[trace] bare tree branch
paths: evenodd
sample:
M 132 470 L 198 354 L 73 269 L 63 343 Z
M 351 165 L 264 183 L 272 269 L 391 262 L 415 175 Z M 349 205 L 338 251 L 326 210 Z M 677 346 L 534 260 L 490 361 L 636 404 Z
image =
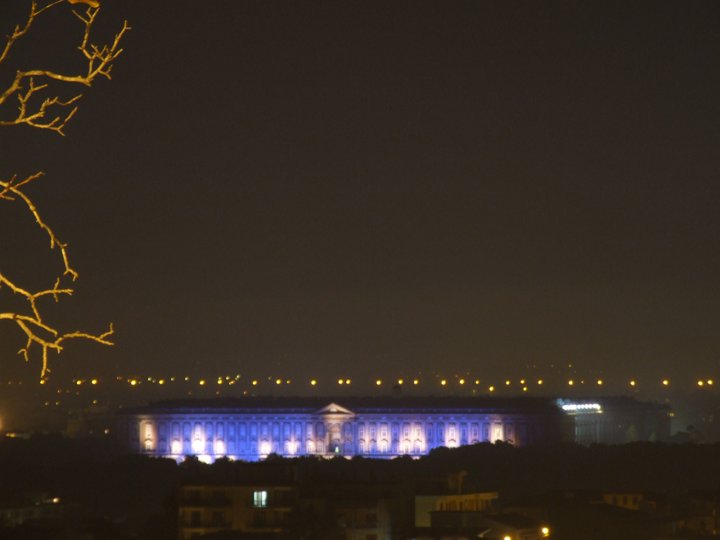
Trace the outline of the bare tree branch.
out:
M 77 111 L 82 94 L 63 99 L 59 94 L 60 87 L 78 85 L 89 87 L 99 77 L 109 79 L 114 62 L 122 52 L 120 44 L 129 27 L 126 20 L 111 43 L 100 46 L 91 42 L 92 29 L 100 9 L 99 0 L 66 0 L 70 4 L 84 4 L 89 6 L 84 13 L 72 10 L 84 26 L 79 48 L 87 66 L 83 73 L 71 74 L 42 69 L 18 70 L 8 87 L 0 90 L 0 126 L 12 126 L 25 125 L 36 128 L 50 130 L 62 135 L 65 127 Z M 64 344 L 67 340 L 81 339 L 112 346 L 113 324 L 104 332 L 96 334 L 82 331 L 61 331 L 57 325 L 44 320 L 40 302 L 48 297 L 58 303 L 61 297 L 73 295 L 74 289 L 61 285 L 63 279 L 77 280 L 78 274 L 70 262 L 67 244 L 60 240 L 52 227 L 43 219 L 37 206 L 25 190 L 28 185 L 43 176 L 42 171 L 23 178 L 13 177 L 8 180 L 0 180 L 0 201 L 22 204 L 49 241 L 50 250 L 57 250 L 63 269 L 62 274 L 56 277 L 53 286 L 35 291 L 21 285 L 6 274 L 0 273 L 0 290 L 4 288 L 22 299 L 25 306 L 25 310 L 5 309 L 0 304 L 0 320 L 13 322 L 26 338 L 25 345 L 18 352 L 28 362 L 35 347 L 40 350 L 42 359 L 41 378 L 45 378 L 50 372 L 48 361 L 48 351 L 62 352 Z M 25 24 L 15 26 L 0 52 L 0 65 L 7 60 L 16 42 L 27 34 L 40 15 L 65 2 L 65 0 L 51 0 L 42 6 L 33 0 Z M 2 119 L 2 110 L 14 96 L 17 101 L 17 113 L 9 119 Z
M 69 99 L 63 100 L 57 94 L 44 98 L 38 106 L 31 107 L 31 98 L 48 91 L 55 92 L 50 83 L 62 83 L 90 87 L 98 77 L 110 79 L 113 64 L 123 51 L 120 47 L 121 41 L 130 28 L 126 20 L 111 43 L 100 46 L 91 42 L 92 28 L 100 11 L 99 2 L 83 1 L 90 5 L 83 14 L 75 10 L 71 11 L 83 26 L 82 38 L 78 49 L 86 61 L 85 73 L 69 74 L 43 69 L 18 70 L 9 86 L 0 92 L 0 109 L 14 96 L 18 99 L 17 115 L 8 119 L 0 119 L 0 126 L 25 125 L 42 129 L 48 129 L 64 136 L 64 128 L 77 110 L 76 102 L 83 96 L 79 93 Z M 55 0 L 40 9 L 34 0 L 24 27 L 16 26 L 12 34 L 8 37 L 0 59 L 0 65 L 7 58 L 12 47 L 18 39 L 25 35 L 39 15 L 63 1 Z M 64 109 L 68 111 L 61 114 L 51 112 L 58 109 Z

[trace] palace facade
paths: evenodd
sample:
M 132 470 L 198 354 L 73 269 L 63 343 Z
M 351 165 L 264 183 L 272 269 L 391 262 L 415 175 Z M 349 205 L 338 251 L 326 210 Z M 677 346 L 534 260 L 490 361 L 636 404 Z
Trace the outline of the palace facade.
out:
M 552 443 L 572 439 L 572 422 L 552 398 L 424 397 L 398 397 L 385 398 L 344 397 L 340 398 L 286 398 L 250 397 L 229 399 L 168 401 L 129 411 L 124 415 L 123 436 L 133 452 L 180 460 L 191 454 L 208 463 L 222 457 L 253 461 L 275 454 L 286 457 L 307 456 L 364 456 L 376 458 L 392 458 L 405 455 L 420 457 L 439 447 L 455 447 L 477 443 L 503 441 L 516 445 Z

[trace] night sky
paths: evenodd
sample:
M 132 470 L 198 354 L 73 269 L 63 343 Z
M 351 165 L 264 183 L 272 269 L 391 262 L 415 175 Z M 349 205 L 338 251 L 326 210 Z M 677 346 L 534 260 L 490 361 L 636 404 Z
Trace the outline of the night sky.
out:
M 114 31 L 126 17 L 132 26 L 111 82 L 101 81 L 89 90 L 64 138 L 26 128 L 0 128 L 0 178 L 42 170 L 48 175 L 31 190 L 47 219 L 68 243 L 80 276 L 76 295 L 51 311 L 67 327 L 101 331 L 110 320 L 116 324 L 116 348 L 74 343 L 53 364 L 55 373 L 140 373 L 352 376 L 464 371 L 490 376 L 514 375 L 564 366 L 609 377 L 720 374 L 720 181 L 720 2 L 587 2 L 187 1 L 104 1 L 99 32 Z M 0 269 L 49 285 L 56 260 L 45 253 L 45 239 L 24 214 L 1 204 Z M 80 23 L 59 11 L 30 35 L 17 57 L 68 65 Z M 6 324 L 0 328 L 0 375 L 40 372 L 17 358 L 18 333 Z M 11 0 L 0 6 L 3 36 L 30 2 Z

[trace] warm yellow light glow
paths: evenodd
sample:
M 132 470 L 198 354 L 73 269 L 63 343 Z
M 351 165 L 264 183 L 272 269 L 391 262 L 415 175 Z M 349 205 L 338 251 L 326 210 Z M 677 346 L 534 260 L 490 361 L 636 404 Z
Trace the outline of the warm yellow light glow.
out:
M 549 527 L 545 526 L 544 525 L 541 529 L 541 533 L 543 537 L 548 537 L 550 533 L 550 531 Z
M 475 380 L 475 385 L 479 385 L 480 384 L 480 380 L 478 379 Z
M 488 389 L 489 391 L 490 392 L 494 392 L 495 388 L 495 387 L 491 385 L 491 387 L 490 385 Z
M 256 380 L 252 380 L 252 383 L 250 383 L 254 386 L 257 386 L 258 385 L 258 381 Z
M 217 384 L 220 385 L 221 385 L 225 382 L 224 381 L 222 378 L 218 378 L 217 380 Z
M 291 380 L 289 379 L 285 381 L 287 385 L 291 384 Z
M 282 384 L 282 380 L 280 379 L 276 379 L 275 382 L 276 385 L 280 385 Z
M 465 380 L 461 378 L 459 381 L 460 386 L 461 385 L 464 385 L 465 384 Z
M 160 379 L 158 382 L 159 385 L 163 385 L 165 384 L 165 380 L 164 379 Z
M 131 386 L 136 386 L 137 384 L 137 380 L 133 379 L 132 378 L 129 382 Z
M 375 383 L 377 386 L 381 386 L 382 384 L 382 380 L 379 379 L 375 381 Z
M 709 385 L 713 385 L 714 383 L 712 379 L 709 379 L 705 382 Z
M 528 390 L 527 386 L 525 386 L 522 388 L 523 392 L 527 392 Z
M 521 379 L 520 382 L 521 385 L 525 385 L 525 379 Z
M 668 379 L 664 379 L 662 382 L 662 385 L 665 386 L 669 386 L 669 384 L 670 384 Z
M 344 380 L 342 379 L 338 379 L 338 381 L 337 381 L 339 385 L 343 385 L 344 384 Z
M 312 386 L 316 386 L 317 385 L 317 381 L 314 379 L 313 378 L 310 382 L 310 383 Z
M 398 385 L 402 385 L 404 382 L 405 381 L 401 378 L 399 379 L 398 379 L 397 383 Z
M 506 534 L 503 538 L 503 540 L 512 540 L 511 536 L 507 535 Z
M 38 382 L 42 385 L 46 384 L 46 380 L 44 379 L 42 379 Z
M 201 386 L 204 386 L 206 383 L 204 379 L 201 379 L 198 384 Z
M 603 381 L 602 379 L 598 379 L 597 381 L 597 385 L 601 386 L 603 385 Z
M 351 383 L 351 379 L 346 379 L 345 382 L 346 385 L 350 385 Z
M 629 384 L 634 387 L 637 384 L 635 380 L 631 380 Z
M 82 386 L 83 381 L 81 380 L 76 380 L 76 385 L 80 386 L 81 384 Z
M 505 383 L 506 386 L 508 386 L 512 383 L 511 382 L 510 380 L 506 380 Z
M 96 379 L 92 379 L 91 382 L 92 385 L 96 385 L 98 384 L 98 380 Z
M 448 383 L 447 382 L 444 378 L 443 381 L 442 379 L 440 383 L 443 387 L 444 386 Z
M 573 386 L 574 384 L 574 382 L 571 378 L 568 382 L 569 387 L 570 386 Z
M 537 384 L 539 385 L 543 385 L 543 381 L 542 379 L 538 379 Z
M 419 384 L 419 380 L 418 379 L 414 379 L 413 382 L 414 385 L 418 385 Z
M 702 380 L 698 380 L 697 383 L 698 386 L 702 387 L 704 385 L 704 381 Z

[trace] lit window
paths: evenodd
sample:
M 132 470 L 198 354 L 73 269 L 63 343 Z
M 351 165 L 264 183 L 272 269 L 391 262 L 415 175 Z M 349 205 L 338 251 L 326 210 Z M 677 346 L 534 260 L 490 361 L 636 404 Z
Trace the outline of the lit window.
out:
M 192 442 L 192 449 L 195 454 L 199 454 L 203 452 L 205 448 L 205 442 L 202 438 L 198 437 L 196 437 Z
M 268 492 L 265 490 L 258 491 L 253 491 L 253 506 L 261 508 L 267 507 Z
M 225 455 L 226 451 L 226 446 L 223 440 L 219 439 L 215 441 L 214 446 L 214 451 L 215 455 L 219 455 L 221 456 Z

